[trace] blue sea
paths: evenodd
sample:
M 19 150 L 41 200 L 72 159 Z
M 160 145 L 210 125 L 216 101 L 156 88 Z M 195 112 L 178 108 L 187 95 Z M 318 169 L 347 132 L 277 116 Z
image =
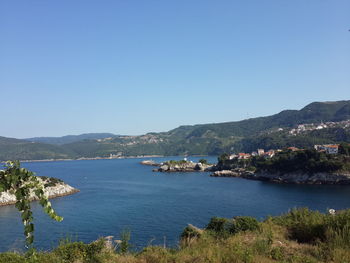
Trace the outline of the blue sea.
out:
M 38 176 L 47 176 L 59 178 L 81 191 L 76 194 L 50 200 L 58 214 L 64 217 L 63 222 L 54 222 L 44 213 L 37 202 L 32 203 L 35 221 L 35 246 L 42 250 L 49 250 L 56 246 L 61 239 L 68 239 L 89 242 L 93 241 L 103 236 L 113 236 L 118 240 L 122 231 L 127 230 L 131 231 L 131 242 L 135 250 L 147 245 L 157 245 L 165 243 L 170 247 L 176 247 L 183 228 L 190 223 L 199 227 L 204 227 L 213 216 L 228 217 L 243 215 L 256 217 L 261 221 L 269 215 L 278 215 L 296 207 L 307 207 L 325 212 L 330 208 L 339 209 L 350 208 L 350 186 L 300 185 L 289 185 L 255 181 L 238 178 L 222 178 L 210 177 L 208 173 L 156 173 L 152 172 L 153 167 L 139 164 L 143 159 L 113 159 L 109 160 L 91 160 L 23 163 L 22 166 L 34 171 Z M 0 207 L 0 251 L 14 250 L 23 252 L 24 248 L 23 228 L 19 213 L 14 206 Z M 181 157 L 169 157 L 165 158 L 152 158 L 158 162 L 170 159 L 181 159 Z M 190 157 L 187 159 L 195 161 L 204 157 Z M 215 162 L 217 157 L 205 157 L 210 161 Z

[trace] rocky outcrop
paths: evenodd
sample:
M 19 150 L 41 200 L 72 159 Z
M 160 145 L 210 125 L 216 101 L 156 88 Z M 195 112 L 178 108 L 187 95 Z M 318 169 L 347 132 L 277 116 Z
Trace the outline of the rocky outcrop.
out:
M 304 184 L 338 184 L 342 185 L 346 184 L 350 184 L 350 174 L 344 173 L 324 173 L 326 172 L 309 174 L 304 172 L 281 173 L 260 172 L 256 174 L 256 178 L 260 180 L 268 181 L 278 183 Z
M 144 165 L 153 166 L 160 166 L 160 164 L 155 162 L 156 161 L 150 160 L 143 160 L 145 161 L 141 161 L 140 164 Z
M 153 170 L 153 171 L 158 172 L 202 172 L 211 171 L 211 169 L 213 166 L 213 165 L 198 163 L 188 162 L 175 164 L 167 163 L 168 162 L 161 164 L 159 168 Z
M 59 180 L 53 185 L 52 183 L 47 184 L 50 180 L 50 178 L 45 178 L 44 180 L 39 177 L 38 177 L 46 186 L 44 190 L 45 194 L 51 199 L 52 198 L 64 196 L 73 194 L 79 192 L 79 190 Z M 0 206 L 16 204 L 16 199 L 15 195 L 10 193 L 8 191 L 6 192 L 1 192 L 0 195 Z M 37 200 L 34 194 L 35 193 L 31 193 L 31 200 Z
M 216 177 L 240 177 L 250 179 L 256 179 L 256 175 L 252 172 L 241 168 L 237 168 L 237 169 L 228 170 L 224 170 L 216 171 L 209 176 Z
M 216 177 L 240 177 L 240 174 L 232 170 L 223 170 L 219 171 L 216 171 L 209 176 Z
M 209 176 L 216 177 L 239 177 L 247 179 L 266 181 L 277 183 L 300 184 L 339 184 L 343 185 L 346 184 L 350 184 L 350 174 L 342 173 L 316 173 L 310 174 L 302 172 L 284 173 L 279 173 L 261 172 L 255 173 L 241 169 L 236 169 L 232 170 L 226 170 L 216 171 Z

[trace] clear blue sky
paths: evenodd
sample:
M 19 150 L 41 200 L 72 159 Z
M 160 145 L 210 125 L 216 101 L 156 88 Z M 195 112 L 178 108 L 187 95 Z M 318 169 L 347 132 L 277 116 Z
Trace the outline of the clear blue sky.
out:
M 31 1 L 1 0 L 0 5 L 0 86 L 2 123 L 0 127 L 0 136 L 22 138 L 36 136 L 57 136 L 90 132 L 112 132 L 118 134 L 141 134 L 153 131 L 166 131 L 180 125 L 231 121 L 273 114 L 285 109 L 298 109 L 313 101 L 322 101 L 350 99 L 350 1 L 346 0 L 270 0 L 242 1 L 224 0 L 160 0 L 156 1 L 116 0 L 93 1 L 89 0 Z

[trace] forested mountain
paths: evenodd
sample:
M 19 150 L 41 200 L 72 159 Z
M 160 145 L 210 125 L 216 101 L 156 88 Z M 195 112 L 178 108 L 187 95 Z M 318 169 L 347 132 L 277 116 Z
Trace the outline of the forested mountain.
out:
M 0 137 L 0 161 L 15 160 L 30 160 L 53 159 L 63 159 L 74 158 L 75 154 L 67 149 L 58 146 L 47 144 L 30 142 L 23 140 L 16 139 L 3 137 Z
M 50 144 L 60 145 L 85 140 L 93 140 L 102 139 L 110 137 L 114 137 L 115 135 L 111 133 L 85 133 L 87 134 L 73 135 L 68 135 L 60 137 L 38 137 L 23 139 L 32 142 L 38 142 Z
M 342 142 L 350 142 L 350 127 L 345 124 L 306 131 L 298 134 L 291 134 L 290 130 L 301 124 L 319 123 L 336 122 L 350 120 L 350 101 L 338 101 L 334 102 L 314 102 L 299 110 L 286 110 L 274 115 L 233 122 L 206 124 L 181 126 L 168 132 L 156 133 L 150 133 L 139 136 L 118 136 L 111 134 L 85 134 L 77 136 L 66 136 L 58 138 L 35 138 L 30 140 L 62 145 L 55 145 L 5 138 L 0 139 L 0 160 L 13 159 L 39 159 L 62 158 L 99 157 L 108 157 L 110 154 L 124 156 L 149 155 L 181 155 L 185 154 L 192 155 L 197 154 L 208 155 L 215 155 L 224 152 L 251 151 L 261 148 L 267 149 L 274 148 L 282 148 L 286 146 L 308 147 L 316 144 Z

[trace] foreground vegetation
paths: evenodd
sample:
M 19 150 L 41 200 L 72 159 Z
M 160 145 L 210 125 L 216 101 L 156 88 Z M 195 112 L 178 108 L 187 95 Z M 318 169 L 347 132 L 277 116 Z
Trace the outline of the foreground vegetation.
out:
M 0 254 L 0 263 L 21 263 L 25 262 L 62 263 L 74 262 L 101 263 L 118 262 L 122 263 L 191 262 L 226 262 L 230 263 L 241 262 L 257 262 L 261 263 L 276 262 L 304 263 L 323 262 L 343 263 L 350 262 L 350 209 L 332 214 L 325 214 L 305 209 L 295 209 L 286 214 L 276 217 L 270 217 L 261 223 L 250 217 L 237 217 L 233 219 L 217 218 L 212 218 L 205 230 L 200 230 L 193 227 L 186 227 L 181 237 L 182 239 L 178 248 L 166 248 L 154 246 L 149 246 L 138 252 L 129 252 L 127 243 L 121 244 L 115 250 L 106 248 L 103 240 L 88 244 L 80 242 L 64 242 L 49 252 L 43 252 L 31 253 L 31 256 L 8 252 Z

